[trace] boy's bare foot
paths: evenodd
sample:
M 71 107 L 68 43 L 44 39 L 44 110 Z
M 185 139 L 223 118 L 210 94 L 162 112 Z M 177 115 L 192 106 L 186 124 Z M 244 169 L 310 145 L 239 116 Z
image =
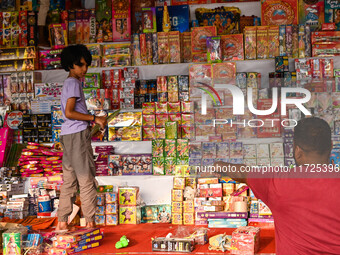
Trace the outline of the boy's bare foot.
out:
M 56 229 L 56 231 L 63 231 L 68 230 L 68 226 L 67 222 L 58 222 Z
M 95 222 L 89 222 L 86 224 L 86 228 L 95 228 L 96 226 Z

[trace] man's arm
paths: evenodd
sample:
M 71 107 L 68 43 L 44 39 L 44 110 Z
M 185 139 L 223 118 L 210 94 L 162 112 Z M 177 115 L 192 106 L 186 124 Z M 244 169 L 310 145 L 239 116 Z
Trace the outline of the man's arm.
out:
M 216 173 L 217 173 L 222 177 L 228 177 L 238 182 L 243 183 L 247 183 L 247 173 L 245 172 L 241 172 L 240 169 L 246 167 L 246 165 L 240 164 L 232 164 L 221 161 L 216 161 L 214 164 L 215 169 L 214 167 Z
M 80 112 L 75 111 L 76 97 L 72 97 L 68 98 L 65 109 L 65 116 L 69 119 L 84 121 L 94 121 L 95 123 L 100 125 L 102 129 L 104 129 L 107 123 L 107 121 L 105 117 L 98 117 L 98 116 L 94 118 L 93 115 L 80 113 Z

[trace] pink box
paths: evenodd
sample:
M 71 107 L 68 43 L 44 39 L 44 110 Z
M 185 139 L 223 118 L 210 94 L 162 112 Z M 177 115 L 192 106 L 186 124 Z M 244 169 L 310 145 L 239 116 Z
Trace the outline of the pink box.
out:
M 258 251 L 260 243 L 260 228 L 249 226 L 245 226 L 247 227 L 241 227 L 237 229 L 232 233 L 231 248 L 231 254 L 239 254 L 248 255 L 256 253 Z
M 12 137 L 13 139 L 12 131 L 10 128 L 6 127 L 0 129 L 0 167 L 2 167 L 3 166 L 5 162 L 12 143 Z
M 131 0 L 124 0 L 122 1 L 112 1 L 112 20 L 113 40 L 114 42 L 119 41 L 130 41 L 131 39 Z

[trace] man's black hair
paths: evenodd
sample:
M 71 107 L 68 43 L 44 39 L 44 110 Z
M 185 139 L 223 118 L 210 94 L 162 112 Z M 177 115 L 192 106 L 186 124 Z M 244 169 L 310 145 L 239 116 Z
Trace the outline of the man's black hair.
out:
M 295 145 L 300 147 L 303 151 L 308 152 L 316 152 L 320 155 L 324 155 L 327 153 L 329 153 L 332 147 L 331 138 L 331 131 L 330 127 L 326 121 L 316 117 L 312 117 L 310 118 L 305 118 L 300 120 L 297 125 L 294 129 L 294 141 Z
M 92 57 L 90 52 L 85 45 L 79 44 L 76 45 L 72 45 L 65 48 L 63 50 L 61 54 L 61 64 L 64 70 L 68 72 L 69 72 L 71 68 L 72 70 L 74 65 L 82 66 L 81 61 L 83 57 L 88 66 L 90 66 L 92 61 Z

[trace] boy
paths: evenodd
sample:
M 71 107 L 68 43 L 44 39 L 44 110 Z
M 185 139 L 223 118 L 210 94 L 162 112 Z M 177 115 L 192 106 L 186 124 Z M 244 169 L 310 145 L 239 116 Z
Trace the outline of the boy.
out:
M 77 192 L 79 187 L 80 193 L 80 197 L 84 215 L 86 220 L 86 228 L 96 227 L 94 218 L 96 205 L 96 184 L 95 175 L 96 171 L 93 156 L 89 124 L 92 121 L 101 126 L 101 128 L 105 128 L 107 122 L 105 117 L 98 117 L 88 114 L 86 106 L 85 99 L 80 79 L 84 77 L 93 58 L 85 45 L 72 45 L 64 49 L 61 54 L 61 64 L 64 69 L 69 72 L 69 76 L 64 82 L 61 98 L 61 106 L 65 122 L 62 124 L 60 140 L 63 148 L 63 184 L 61 188 L 59 209 L 58 210 L 58 220 L 57 231 L 68 229 L 68 218 L 72 211 Z

